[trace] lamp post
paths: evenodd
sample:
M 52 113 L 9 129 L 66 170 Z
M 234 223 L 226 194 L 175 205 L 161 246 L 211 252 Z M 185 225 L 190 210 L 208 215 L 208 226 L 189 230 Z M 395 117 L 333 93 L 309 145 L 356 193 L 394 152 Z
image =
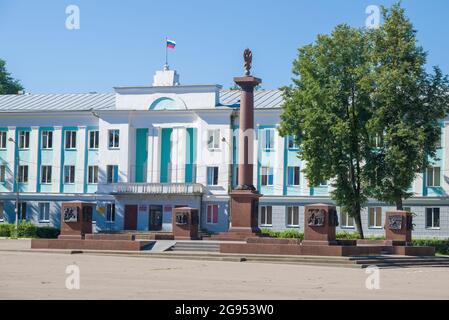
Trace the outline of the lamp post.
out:
M 19 195 L 20 197 L 19 190 L 19 168 L 20 160 L 18 147 L 17 142 L 12 138 L 7 139 L 15 145 L 15 149 L 16 157 L 15 156 L 16 161 L 15 175 L 16 195 L 15 216 L 15 224 L 16 232 L 18 232 L 19 220 Z

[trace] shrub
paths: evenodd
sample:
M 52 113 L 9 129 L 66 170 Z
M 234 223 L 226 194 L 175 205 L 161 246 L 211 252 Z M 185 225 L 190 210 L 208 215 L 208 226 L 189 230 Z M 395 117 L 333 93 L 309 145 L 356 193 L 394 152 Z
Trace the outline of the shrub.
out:
M 37 229 L 38 227 L 33 224 L 33 223 L 29 221 L 24 221 L 26 222 L 20 222 L 18 226 L 17 237 L 22 238 L 33 238 L 37 237 Z
M 10 237 L 11 235 L 12 230 L 14 226 L 15 225 L 9 224 L 0 224 L 0 237 Z
M 37 228 L 36 233 L 36 237 L 38 238 L 51 239 L 55 239 L 59 236 L 60 232 L 60 230 L 56 228 L 47 226 L 45 227 L 41 227 Z
M 449 239 L 442 239 L 444 240 L 438 239 L 413 239 L 412 242 L 414 246 L 434 246 L 437 254 L 445 255 L 449 255 Z
M 0 224 L 0 237 L 21 238 L 45 238 L 52 239 L 57 238 L 60 233 L 59 229 L 52 227 L 41 227 L 35 226 L 32 222 L 26 221 L 28 222 L 20 222 L 16 232 L 15 224 Z
M 282 231 L 277 231 L 270 229 L 265 228 L 261 229 L 261 234 L 265 234 L 271 237 L 280 238 L 292 238 L 299 239 L 303 240 L 304 236 L 303 232 L 297 231 L 299 230 L 290 229 Z
M 350 232 L 352 233 L 345 231 L 341 231 L 343 232 L 339 232 L 336 234 L 336 238 L 339 240 L 355 240 L 360 239 L 360 234 L 357 232 Z

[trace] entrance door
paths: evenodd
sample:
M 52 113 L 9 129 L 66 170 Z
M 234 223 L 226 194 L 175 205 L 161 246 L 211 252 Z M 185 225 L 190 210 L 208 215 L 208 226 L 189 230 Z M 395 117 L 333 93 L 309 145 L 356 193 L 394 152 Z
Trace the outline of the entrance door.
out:
M 158 231 L 162 230 L 162 226 L 163 208 L 162 206 L 150 206 L 149 213 L 149 230 L 152 231 Z
M 136 205 L 125 205 L 125 209 L 124 226 L 124 230 L 137 230 L 137 218 L 138 206 Z

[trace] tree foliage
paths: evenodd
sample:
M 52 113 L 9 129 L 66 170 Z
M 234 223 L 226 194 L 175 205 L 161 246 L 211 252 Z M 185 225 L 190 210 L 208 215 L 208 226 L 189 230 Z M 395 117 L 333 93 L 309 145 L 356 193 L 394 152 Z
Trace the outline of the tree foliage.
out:
M 330 35 L 319 35 L 314 43 L 300 48 L 297 59 L 293 63 L 294 84 L 283 89 L 285 103 L 281 117 L 280 135 L 294 135 L 300 148 L 299 157 L 306 163 L 303 171 L 312 187 L 324 180 L 331 180 L 333 188 L 332 197 L 341 208 L 355 218 L 357 228 L 363 238 L 360 213 L 370 196 L 389 203 L 395 203 L 400 210 L 403 200 L 411 196 L 409 189 L 417 174 L 422 172 L 436 155 L 441 132 L 440 122 L 448 111 L 449 100 L 448 79 L 436 66 L 433 74 L 426 73 L 426 52 L 417 44 L 416 33 L 400 5 L 396 4 L 389 9 L 382 8 L 384 24 L 377 29 L 357 29 L 342 25 L 337 26 Z
M 23 88 L 19 81 L 12 78 L 10 74 L 6 69 L 6 63 L 4 60 L 0 59 L 0 94 L 17 94 L 19 90 L 23 90 Z

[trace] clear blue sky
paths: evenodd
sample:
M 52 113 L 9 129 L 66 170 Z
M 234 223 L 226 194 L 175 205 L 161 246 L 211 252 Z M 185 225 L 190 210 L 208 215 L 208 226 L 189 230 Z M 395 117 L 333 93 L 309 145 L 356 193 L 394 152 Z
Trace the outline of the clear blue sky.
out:
M 366 18 L 365 9 L 368 5 L 391 5 L 395 1 L 361 0 L 195 0 L 136 0 L 118 1 L 96 0 L 0 0 L 0 57 L 6 60 L 9 71 L 24 84 L 26 90 L 33 93 L 64 92 L 111 92 L 113 86 L 126 85 L 151 85 L 154 71 L 162 67 L 165 57 L 164 40 L 166 36 L 177 41 L 176 49 L 170 51 L 170 65 L 181 74 L 181 84 L 201 84 L 218 83 L 227 88 L 231 86 L 233 77 L 242 74 L 242 50 L 248 46 L 254 51 L 254 74 L 263 78 L 263 88 L 270 89 L 289 84 L 291 80 L 291 65 L 299 47 L 312 42 L 318 33 L 329 33 L 338 23 L 347 23 L 352 26 L 363 26 Z M 417 29 L 420 43 L 429 54 L 428 65 L 438 65 L 449 74 L 449 0 L 403 0 L 402 3 Z M 81 12 L 81 30 L 70 31 L 65 28 L 65 8 L 72 3 L 78 5 Z

